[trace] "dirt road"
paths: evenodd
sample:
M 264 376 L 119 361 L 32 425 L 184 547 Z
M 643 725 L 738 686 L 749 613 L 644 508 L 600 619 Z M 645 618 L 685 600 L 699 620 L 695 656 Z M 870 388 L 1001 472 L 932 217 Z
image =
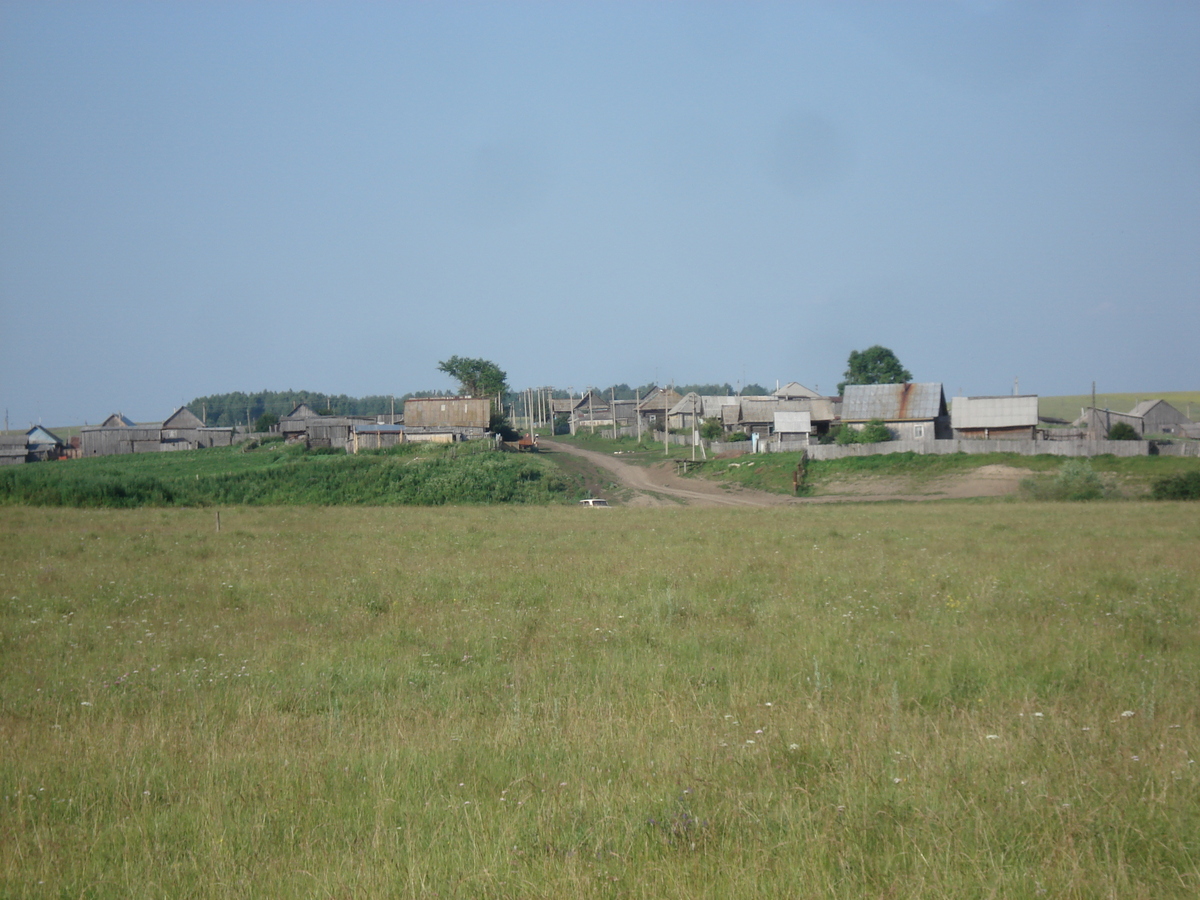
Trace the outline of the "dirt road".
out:
M 542 438 L 539 443 L 541 449 L 552 453 L 562 452 L 581 457 L 611 474 L 619 484 L 635 492 L 634 498 L 624 505 L 639 507 L 672 506 L 682 504 L 690 506 L 758 507 L 787 505 L 804 501 L 781 495 L 733 487 L 729 488 L 701 479 L 683 479 L 670 471 L 667 463 L 650 467 L 631 465 L 609 455 Z
M 1033 473 L 1023 469 L 995 464 L 960 474 L 944 476 L 915 487 L 910 479 L 864 476 L 826 485 L 819 497 L 797 498 L 729 485 L 720 485 L 702 478 L 682 478 L 674 474 L 669 463 L 646 467 L 626 463 L 613 456 L 542 438 L 540 444 L 543 451 L 553 453 L 561 452 L 582 458 L 608 473 L 623 487 L 635 493 L 624 505 L 638 507 L 674 506 L 771 507 L 807 504 L 893 500 L 920 501 L 1008 495 L 1017 492 L 1021 478 Z

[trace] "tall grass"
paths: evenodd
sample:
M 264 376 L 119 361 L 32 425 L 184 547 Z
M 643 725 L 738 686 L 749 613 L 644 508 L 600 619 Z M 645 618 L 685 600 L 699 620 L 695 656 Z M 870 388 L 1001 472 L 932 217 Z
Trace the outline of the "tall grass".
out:
M 486 451 L 484 446 L 406 445 L 391 451 L 346 455 L 271 444 L 247 452 L 239 447 L 183 452 L 130 455 L 8 467 L 0 471 L 0 503 L 109 508 L 148 506 L 200 506 L 226 504 L 273 505 L 303 504 L 428 505 L 487 503 L 544 503 L 561 501 L 571 488 L 569 481 L 541 459 Z
M 602 516 L 569 509 L 227 508 L 218 534 L 207 511 L 0 508 L 0 896 L 172 897 L 325 896 L 556 897 L 891 896 L 1193 897 L 1200 883 L 1198 554 L 1200 509 L 1191 504 L 1011 504 L 977 507 L 850 507 L 771 510 L 613 510 Z

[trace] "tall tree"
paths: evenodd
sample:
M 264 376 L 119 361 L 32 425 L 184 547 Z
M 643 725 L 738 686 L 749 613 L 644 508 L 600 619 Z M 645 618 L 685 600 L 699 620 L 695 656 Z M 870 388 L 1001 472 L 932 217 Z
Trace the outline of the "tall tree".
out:
M 845 380 L 838 384 L 837 391 L 842 395 L 847 384 L 889 384 L 910 382 L 914 377 L 900 362 L 892 350 L 880 345 L 875 345 L 863 351 L 851 351 L 848 360 L 848 367 L 844 375 Z
M 460 394 L 475 397 L 494 397 L 507 391 L 506 373 L 491 361 L 479 358 L 465 358 L 455 355 L 437 365 L 438 370 L 449 375 L 460 383 Z

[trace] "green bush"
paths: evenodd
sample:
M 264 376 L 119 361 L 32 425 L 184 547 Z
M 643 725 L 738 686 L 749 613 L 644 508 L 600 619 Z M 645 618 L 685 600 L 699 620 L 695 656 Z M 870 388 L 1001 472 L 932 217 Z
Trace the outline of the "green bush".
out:
M 1056 474 L 1048 478 L 1030 478 L 1023 481 L 1021 485 L 1023 491 L 1034 499 L 1068 501 L 1084 501 L 1100 499 L 1112 496 L 1113 491 L 1092 468 L 1090 463 L 1084 459 L 1070 459 L 1064 462 Z
M 1136 441 L 1142 440 L 1140 436 L 1135 428 L 1127 422 L 1117 422 L 1109 431 L 1107 435 L 1107 440 Z
M 872 419 L 860 430 L 844 425 L 839 428 L 833 440 L 836 444 L 843 445 L 858 443 L 868 444 L 885 442 L 892 440 L 892 434 L 881 418 Z
M 704 420 L 700 427 L 700 436 L 707 440 L 716 440 L 720 439 L 723 433 L 722 423 L 717 418 L 709 418 Z
M 750 436 L 744 432 L 733 432 L 726 437 L 726 442 L 745 442 L 750 440 Z
M 1152 498 L 1158 500 L 1200 500 L 1200 470 L 1163 477 L 1155 480 L 1152 485 L 1151 494 Z

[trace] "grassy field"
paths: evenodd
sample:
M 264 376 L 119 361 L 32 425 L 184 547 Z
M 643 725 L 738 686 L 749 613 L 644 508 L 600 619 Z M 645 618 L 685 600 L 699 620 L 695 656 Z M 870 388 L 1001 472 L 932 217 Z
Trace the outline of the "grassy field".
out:
M 1200 553 L 1200 504 L 853 505 L 744 511 L 535 508 L 226 507 L 218 534 L 212 510 L 0 508 L 0 895 L 7 897 L 890 897 L 1194 897 L 1200 889 Z
M 1122 412 L 1129 412 L 1142 400 L 1163 399 L 1194 421 L 1200 420 L 1200 391 L 1174 391 L 1170 392 L 1137 392 L 1097 394 L 1095 400 L 1097 407 Z M 1039 416 L 1063 419 L 1068 422 L 1075 421 L 1079 417 L 1081 409 L 1092 405 L 1092 395 L 1039 397 Z

